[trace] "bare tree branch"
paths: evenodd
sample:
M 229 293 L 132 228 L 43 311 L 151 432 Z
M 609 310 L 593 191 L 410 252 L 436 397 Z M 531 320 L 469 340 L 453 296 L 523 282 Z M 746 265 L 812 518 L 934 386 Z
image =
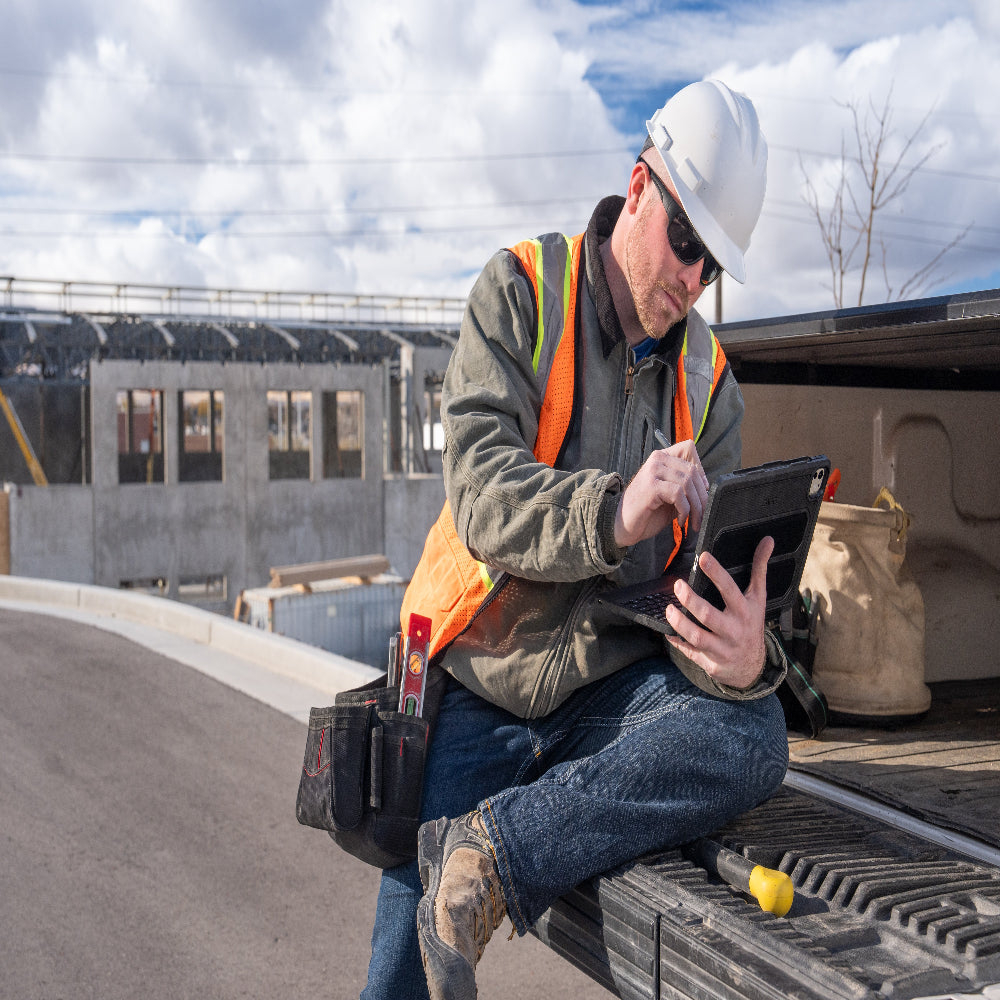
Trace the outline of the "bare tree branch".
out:
M 832 200 L 824 212 L 819 195 L 800 158 L 800 170 L 805 181 L 803 197 L 817 221 L 831 272 L 831 288 L 836 308 L 843 308 L 847 276 L 856 270 L 858 274 L 857 306 L 863 304 L 875 250 L 876 218 L 885 208 L 905 194 L 913 178 L 944 145 L 938 144 L 930 148 L 913 163 L 904 163 L 925 128 L 933 110 L 928 111 L 919 124 L 905 139 L 897 155 L 888 160 L 887 148 L 895 134 L 892 128 L 892 91 L 891 87 L 880 109 L 870 100 L 863 115 L 855 102 L 840 105 L 851 113 L 855 156 L 848 157 L 842 135 L 838 179 L 831 187 Z M 945 255 L 961 242 L 969 231 L 969 227 L 902 283 L 898 295 L 900 299 L 927 285 Z M 894 297 L 889 277 L 888 248 L 881 237 L 879 243 L 882 275 L 889 301 Z M 855 265 L 856 254 L 861 262 Z

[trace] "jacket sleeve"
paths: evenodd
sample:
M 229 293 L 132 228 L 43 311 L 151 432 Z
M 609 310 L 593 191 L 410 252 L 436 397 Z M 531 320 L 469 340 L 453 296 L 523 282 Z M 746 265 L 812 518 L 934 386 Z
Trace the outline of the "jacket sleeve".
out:
M 471 291 L 459 338 L 444 380 L 442 403 L 444 481 L 458 535 L 474 557 L 488 565 L 526 579 L 559 582 L 580 580 L 612 571 L 617 552 L 607 553 L 605 543 L 623 484 L 619 476 L 599 470 L 559 471 L 537 461 L 533 454 L 543 393 L 533 368 L 535 305 L 533 291 L 513 253 L 501 251 L 488 263 Z

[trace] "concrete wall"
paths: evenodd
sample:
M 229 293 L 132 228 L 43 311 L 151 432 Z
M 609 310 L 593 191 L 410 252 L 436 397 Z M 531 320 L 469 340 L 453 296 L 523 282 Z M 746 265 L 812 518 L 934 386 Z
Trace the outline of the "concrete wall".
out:
M 93 583 L 94 529 L 94 493 L 90 487 L 61 485 L 42 487 L 19 485 L 7 485 L 5 494 L 9 507 L 9 573 L 84 584 Z
M 164 579 L 167 596 L 177 597 L 180 579 L 223 575 L 228 583 L 225 605 L 231 607 L 239 590 L 268 583 L 270 567 L 383 552 L 397 572 L 407 578 L 418 561 L 426 531 L 440 510 L 445 496 L 440 476 L 384 477 L 383 468 L 387 371 L 383 366 L 277 365 L 113 361 L 92 365 L 93 486 L 8 486 L 10 574 L 119 588 L 123 581 Z M 163 389 L 164 483 L 119 483 L 116 398 L 119 389 Z M 179 482 L 178 390 L 221 390 L 224 394 L 224 469 L 222 482 Z M 312 392 L 310 480 L 270 480 L 266 394 L 269 389 Z M 361 390 L 364 394 L 364 469 L 362 479 L 323 479 L 322 394 L 338 390 Z M 427 361 L 442 361 L 429 351 Z
M 441 511 L 445 498 L 443 479 L 439 474 L 404 477 L 393 477 L 385 481 L 385 547 L 384 552 L 397 572 L 405 578 L 409 577 L 419 560 L 427 533 Z
M 382 483 L 383 369 L 378 368 L 282 365 L 236 365 L 115 362 L 92 366 L 95 516 L 94 583 L 114 587 L 123 579 L 168 573 L 171 584 L 182 576 L 224 573 L 230 581 L 231 596 L 246 586 L 266 583 L 270 566 L 378 552 L 383 548 Z M 115 404 L 117 390 L 132 388 L 165 388 L 165 484 L 118 484 L 117 455 Z M 224 393 L 225 453 L 223 482 L 178 483 L 177 391 L 181 389 L 221 389 Z M 269 480 L 266 394 L 269 389 L 312 391 L 312 455 L 310 480 Z M 364 392 L 364 435 L 366 460 L 363 479 L 322 479 L 323 451 L 321 409 L 323 392 L 340 389 Z
M 838 387 L 743 385 L 746 407 L 743 460 L 745 465 L 808 454 L 826 454 L 843 475 L 836 499 L 846 504 L 871 505 L 881 487 L 886 486 L 913 519 L 907 541 L 907 561 L 920 586 L 925 603 L 928 681 L 1000 676 L 1000 490 L 1000 434 L 1000 393 L 870 389 Z
M 0 575 L 10 574 L 10 501 L 8 489 L 0 489 Z

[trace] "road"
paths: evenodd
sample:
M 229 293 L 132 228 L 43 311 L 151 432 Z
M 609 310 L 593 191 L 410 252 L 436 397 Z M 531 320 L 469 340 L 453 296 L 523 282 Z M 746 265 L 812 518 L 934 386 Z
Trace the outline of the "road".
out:
M 12 1000 L 160 1000 L 307 997 L 336 999 L 357 998 L 366 973 L 378 872 L 340 852 L 323 833 L 296 824 L 294 802 L 305 732 L 302 722 L 142 644 L 79 622 L 0 607 L 0 997 Z M 551 1000 L 606 1000 L 610 995 L 531 937 L 506 942 L 506 925 L 486 950 L 479 976 L 481 1000 L 536 997 Z

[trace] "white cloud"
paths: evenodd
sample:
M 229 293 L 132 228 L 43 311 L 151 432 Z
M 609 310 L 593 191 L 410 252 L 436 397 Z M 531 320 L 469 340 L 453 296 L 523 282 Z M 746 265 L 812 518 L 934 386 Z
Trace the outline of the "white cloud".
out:
M 997 177 L 998 115 L 981 96 L 993 90 L 1000 67 L 1000 47 L 967 19 L 957 18 L 937 26 L 873 41 L 841 56 L 825 44 L 813 43 L 792 54 L 786 61 L 740 69 L 729 65 L 719 72 L 755 99 L 771 148 L 768 195 L 764 215 L 754 241 L 751 280 L 755 286 L 762 279 L 785 312 L 832 307 L 831 280 L 816 225 L 802 199 L 804 168 L 822 197 L 830 192 L 842 142 L 849 158 L 855 154 L 855 128 L 845 103 L 855 103 L 861 121 L 875 122 L 871 107 L 880 112 L 889 100 L 891 137 L 886 146 L 883 173 L 895 163 L 916 164 L 927 153 L 926 167 L 915 173 L 905 193 L 883 211 L 880 229 L 887 241 L 890 283 L 896 290 L 971 222 L 976 226 L 934 273 L 938 280 L 923 289 L 926 295 L 994 274 L 1000 255 L 975 248 L 1000 246 L 996 227 L 1000 206 L 992 184 L 973 179 L 976 174 Z M 886 297 L 879 254 L 865 302 Z M 751 303 L 761 292 L 750 287 L 732 295 L 736 309 L 758 311 Z M 903 154 L 903 142 L 917 132 L 913 147 Z
M 799 158 L 816 179 L 829 170 L 850 117 L 834 101 L 882 101 L 892 87 L 896 131 L 903 137 L 933 108 L 920 148 L 940 147 L 901 201 L 892 225 L 901 274 L 974 219 L 976 227 L 949 261 L 952 284 L 990 278 L 997 258 L 975 248 L 1000 244 L 1000 198 L 973 174 L 996 175 L 1000 31 L 994 3 L 778 0 L 760 5 L 637 3 L 601 7 L 567 0 L 411 0 L 359 5 L 335 0 L 301 0 L 293 18 L 278 0 L 138 0 L 16 3 L 0 45 L 0 154 L 34 154 L 33 159 L 0 156 L 0 273 L 34 277 L 413 294 L 463 294 L 493 248 L 550 229 L 581 230 L 599 196 L 622 190 L 644 119 L 682 82 L 715 73 L 754 98 L 772 149 L 768 203 L 749 258 L 749 285 L 725 287 L 726 319 L 830 307 L 823 247 L 801 199 Z

